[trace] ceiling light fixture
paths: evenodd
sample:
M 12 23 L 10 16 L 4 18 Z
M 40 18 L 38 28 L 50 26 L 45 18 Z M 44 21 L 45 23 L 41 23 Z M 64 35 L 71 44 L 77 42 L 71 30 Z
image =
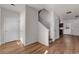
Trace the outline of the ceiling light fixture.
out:
M 69 11 L 67 12 L 65 13 L 68 14 L 72 13 L 73 12 Z
M 13 6 L 15 6 L 15 4 L 10 4 Z

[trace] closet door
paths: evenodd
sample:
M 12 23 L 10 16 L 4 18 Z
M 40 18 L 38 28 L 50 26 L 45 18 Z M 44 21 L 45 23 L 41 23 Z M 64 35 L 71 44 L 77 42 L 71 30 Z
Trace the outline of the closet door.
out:
M 19 38 L 19 19 L 18 14 L 12 11 L 4 10 L 4 41 L 6 42 L 15 41 L 13 40 L 18 40 Z

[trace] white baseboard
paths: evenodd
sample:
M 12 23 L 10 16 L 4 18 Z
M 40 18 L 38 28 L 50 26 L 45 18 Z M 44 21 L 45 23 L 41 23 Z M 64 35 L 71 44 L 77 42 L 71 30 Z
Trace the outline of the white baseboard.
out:
M 25 46 L 30 45 L 30 44 L 38 42 L 39 41 L 33 41 L 31 42 L 22 44 Z
M 14 40 L 13 40 L 5 42 L 1 42 L 0 45 L 10 42 L 15 41 L 18 39 Z

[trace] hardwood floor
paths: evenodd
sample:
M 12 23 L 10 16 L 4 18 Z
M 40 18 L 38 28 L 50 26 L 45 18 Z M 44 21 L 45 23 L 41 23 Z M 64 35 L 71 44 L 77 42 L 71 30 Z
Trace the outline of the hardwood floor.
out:
M 35 43 L 27 46 L 22 46 L 20 43 L 20 41 L 16 41 L 4 44 L 0 46 L 0 53 L 3 54 L 47 54 L 45 53 L 50 54 L 75 54 L 79 53 L 79 36 L 73 36 L 66 35 L 62 36 L 59 40 L 58 38 L 55 42 L 51 43 L 49 47 L 47 47 L 39 43 Z
M 25 54 L 29 53 L 30 54 L 35 53 L 39 53 L 39 54 L 44 52 L 46 48 L 45 46 L 37 42 L 27 46 L 24 46 L 20 44 L 20 41 L 15 41 L 11 42 L 4 44 L 0 46 L 0 53 L 3 54 Z

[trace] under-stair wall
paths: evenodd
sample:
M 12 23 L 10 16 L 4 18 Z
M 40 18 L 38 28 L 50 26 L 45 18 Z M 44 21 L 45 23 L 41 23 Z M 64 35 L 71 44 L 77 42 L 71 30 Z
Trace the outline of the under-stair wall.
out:
M 38 42 L 46 46 L 49 46 L 49 29 L 45 27 L 42 23 L 38 21 Z

